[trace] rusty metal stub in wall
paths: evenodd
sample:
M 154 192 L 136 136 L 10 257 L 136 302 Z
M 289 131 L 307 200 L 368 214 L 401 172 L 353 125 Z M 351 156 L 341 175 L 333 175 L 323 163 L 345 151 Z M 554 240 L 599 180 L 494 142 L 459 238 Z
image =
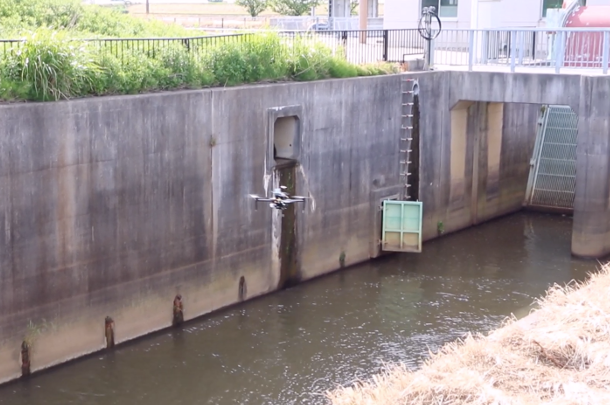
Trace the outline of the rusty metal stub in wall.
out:
M 183 308 L 182 297 L 179 293 L 175 298 L 173 302 L 173 314 L 172 325 L 174 326 L 178 326 L 184 322 Z
M 244 276 L 241 276 L 239 282 L 238 295 L 239 301 L 242 301 L 246 299 L 247 291 L 246 281 Z
M 111 348 L 115 346 L 114 326 L 114 322 L 112 318 L 108 315 L 105 319 L 105 332 L 106 348 Z
M 30 360 L 30 346 L 25 339 L 22 343 L 21 348 L 21 371 L 22 377 L 24 377 L 30 375 L 31 371 Z

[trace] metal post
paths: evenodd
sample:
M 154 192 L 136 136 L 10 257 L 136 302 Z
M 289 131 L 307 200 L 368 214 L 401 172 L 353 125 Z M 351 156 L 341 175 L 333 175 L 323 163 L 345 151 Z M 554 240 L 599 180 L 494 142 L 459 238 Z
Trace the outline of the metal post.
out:
M 430 69 L 431 61 L 431 40 L 426 40 L 426 45 L 424 55 L 424 70 L 428 70 Z
M 487 30 L 481 32 L 481 43 L 482 41 L 481 50 L 481 56 L 480 63 L 484 65 L 487 65 L 489 56 L 489 42 L 490 44 L 489 38 L 490 32 Z
M 386 28 L 386 30 L 383 30 L 383 53 L 382 60 L 385 62 L 389 61 L 388 60 L 388 42 L 389 32 Z
M 511 72 L 515 72 L 515 58 L 516 60 L 515 52 L 516 34 L 516 30 L 515 32 L 514 30 L 510 32 L 510 42 L 509 46 L 510 58 L 510 62 Z
M 534 31 L 533 34 L 533 38 L 532 55 L 532 60 L 535 64 L 536 60 L 536 31 Z
M 519 55 L 519 65 L 522 66 L 523 66 L 524 49 L 525 39 L 524 41 L 525 33 L 526 32 L 520 31 L 519 32 L 519 50 L 518 48 Z
M 566 31 L 559 32 L 559 37 L 557 42 L 558 44 L 558 49 L 555 50 L 555 71 L 558 75 L 562 66 L 563 66 L 565 53 L 564 53 L 566 42 Z
M 474 54 L 476 50 L 474 49 L 475 41 L 474 34 L 475 34 L 474 30 L 470 30 L 469 33 L 469 45 L 468 66 L 468 70 L 471 71 L 473 70 L 473 64 Z
M 610 32 L 608 31 L 604 31 L 603 42 L 602 59 L 602 63 L 603 73 L 606 74 L 608 73 L 609 58 L 610 48 Z
M 432 61 L 433 57 L 432 52 L 432 39 L 427 39 L 426 47 L 426 51 L 424 57 L 424 70 L 429 70 L 432 66 Z M 429 36 L 432 31 L 431 26 L 432 17 L 427 8 L 424 9 L 425 17 L 424 23 Z

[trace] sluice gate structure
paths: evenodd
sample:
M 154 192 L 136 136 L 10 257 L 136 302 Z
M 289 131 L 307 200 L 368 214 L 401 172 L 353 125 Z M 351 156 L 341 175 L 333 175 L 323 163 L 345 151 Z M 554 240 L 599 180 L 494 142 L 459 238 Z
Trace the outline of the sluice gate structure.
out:
M 0 105 L 0 223 L 4 224 L 0 253 L 0 382 L 58 364 L 200 316 L 384 254 L 383 238 L 399 250 L 417 251 L 425 241 L 522 209 L 534 154 L 541 106 L 569 106 L 578 117 L 574 184 L 572 253 L 595 258 L 610 253 L 610 191 L 607 178 L 610 171 L 610 77 L 535 73 L 436 71 L 302 83 L 284 83 L 54 102 Z M 297 206 L 285 216 L 270 208 L 255 207 L 249 193 L 265 194 L 283 182 L 292 193 L 309 197 L 304 211 Z M 547 173 L 541 162 L 534 190 L 542 190 L 542 175 Z M 550 155 L 543 151 L 538 155 L 545 166 Z M 417 94 L 404 95 L 402 90 L 412 91 L 417 82 Z M 409 210 L 400 205 L 405 201 L 412 203 Z

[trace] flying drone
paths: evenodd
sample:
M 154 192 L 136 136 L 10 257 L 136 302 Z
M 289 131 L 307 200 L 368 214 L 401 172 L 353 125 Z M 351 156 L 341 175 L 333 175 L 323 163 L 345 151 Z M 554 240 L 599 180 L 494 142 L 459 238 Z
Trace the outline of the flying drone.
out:
M 266 198 L 251 194 L 250 197 L 255 199 L 255 204 L 256 210 L 258 206 L 258 202 L 269 202 L 269 206 L 276 209 L 281 210 L 287 209 L 290 204 L 299 202 L 304 203 L 307 197 L 299 196 L 290 196 L 285 190 L 288 188 L 285 186 L 280 186 L 279 188 L 275 188 L 273 192 L 273 197 Z

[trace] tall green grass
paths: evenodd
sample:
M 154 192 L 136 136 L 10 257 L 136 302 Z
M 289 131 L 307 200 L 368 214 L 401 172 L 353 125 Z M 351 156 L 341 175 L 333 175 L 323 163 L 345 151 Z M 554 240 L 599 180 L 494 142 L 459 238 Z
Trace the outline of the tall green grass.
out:
M 188 49 L 180 43 L 167 44 L 151 52 L 123 47 L 123 52 L 118 55 L 107 52 L 91 43 L 72 38 L 68 32 L 39 29 L 25 36 L 25 42 L 17 45 L 0 55 L 0 100 L 24 100 L 49 101 L 99 95 L 144 93 L 152 91 L 217 86 L 230 86 L 245 83 L 285 80 L 312 80 L 361 76 L 391 73 L 393 69 L 385 65 L 371 66 L 356 66 L 347 62 L 341 55 L 334 55 L 330 49 L 310 38 L 301 38 L 286 42 L 275 33 L 256 34 L 241 40 L 237 37 L 212 47 L 200 49 Z
M 27 41 L 4 54 L 0 63 L 0 91 L 3 99 L 23 98 L 33 100 L 58 100 L 92 93 L 95 75 L 100 73 L 101 67 L 93 57 L 86 43 L 79 41 L 70 41 L 65 33 L 55 32 L 37 32 L 30 36 Z
M 103 52 L 108 49 L 82 40 L 86 38 L 173 37 L 193 36 L 193 32 L 178 25 L 140 19 L 122 13 L 114 8 L 83 4 L 82 0 L 0 0 L 0 38 L 22 38 L 22 43 L 0 48 L 0 100 L 25 100 L 48 101 L 107 94 L 132 94 L 152 91 L 213 86 L 228 86 L 265 81 L 292 80 L 311 80 L 383 74 L 392 71 L 385 66 L 356 66 L 347 62 L 345 58 L 309 37 L 299 38 L 287 41 L 272 33 L 252 35 L 245 40 L 236 36 L 214 46 L 188 50 L 180 43 L 166 43 L 149 53 L 134 48 L 128 41 L 121 44 L 121 54 Z

